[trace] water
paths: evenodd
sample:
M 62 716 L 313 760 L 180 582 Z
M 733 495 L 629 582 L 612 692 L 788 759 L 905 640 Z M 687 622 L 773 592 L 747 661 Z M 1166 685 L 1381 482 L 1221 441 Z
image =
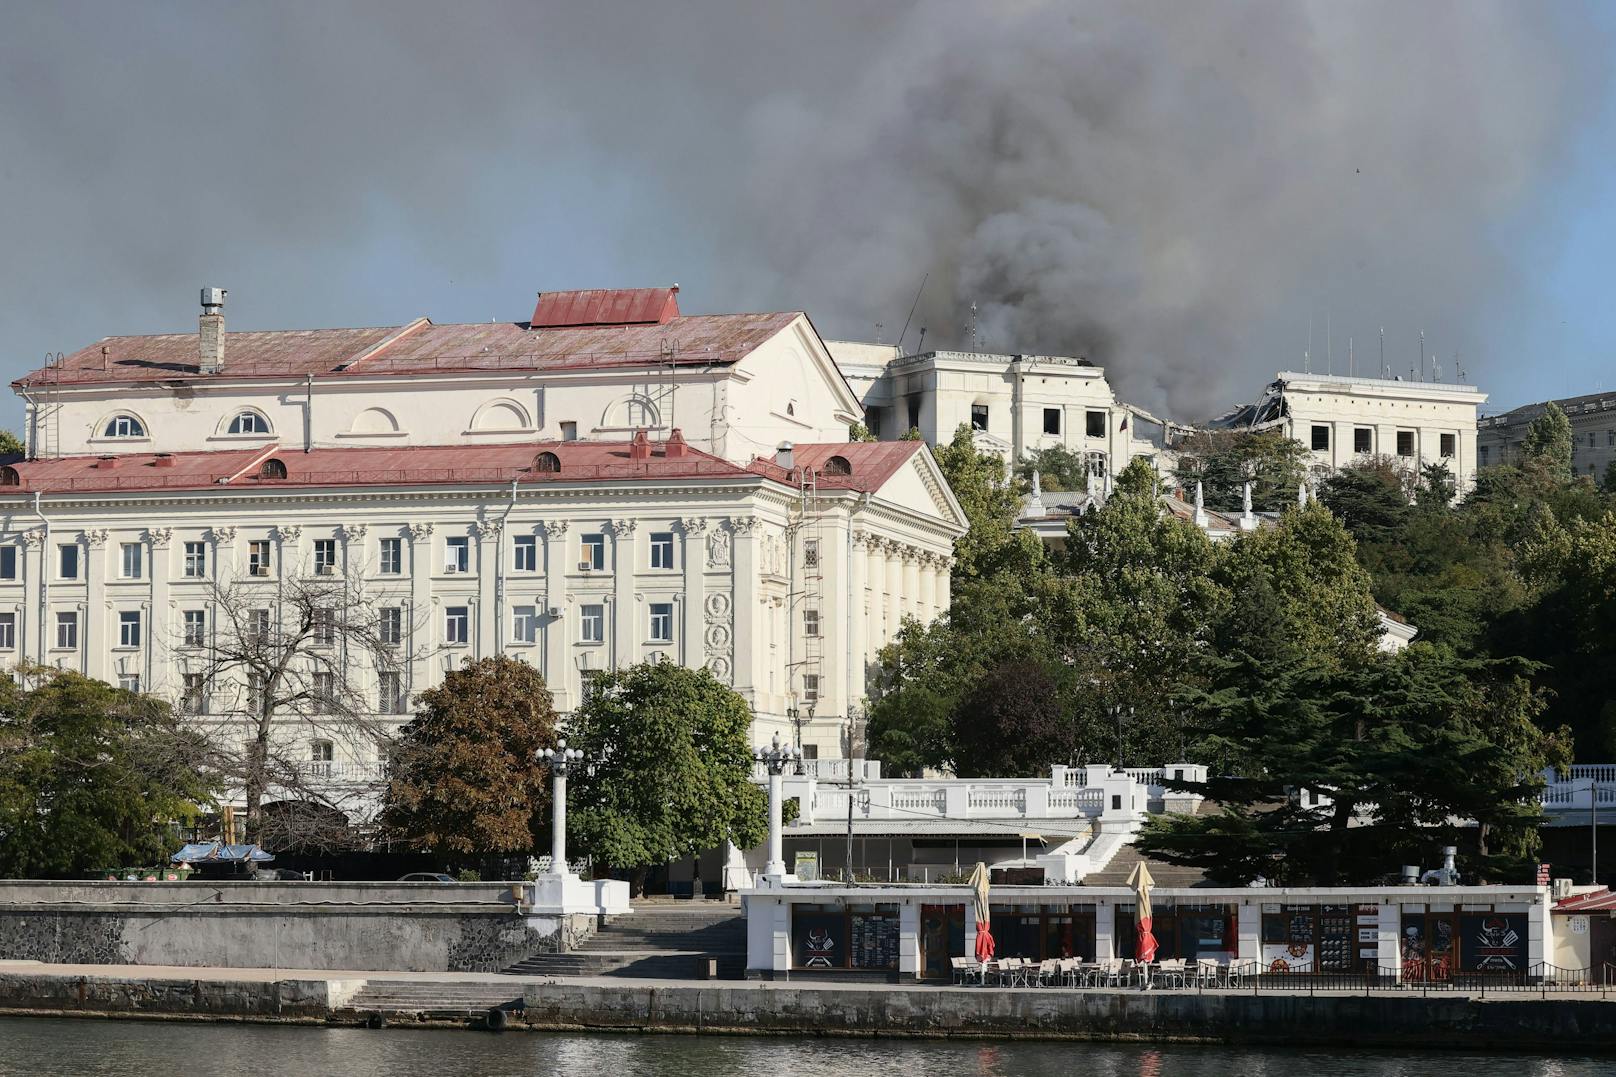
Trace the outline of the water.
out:
M 1244 1077 L 1398 1077 L 1462 1071 L 1466 1077 L 1588 1077 L 1612 1072 L 1612 1059 L 1476 1055 L 1238 1049 L 1216 1047 L 833 1039 L 551 1034 L 388 1029 L 381 1031 L 290 1026 L 214 1025 L 168 1022 L 0 1018 L 0 1077 L 104 1077 L 149 1074 L 204 1077 L 247 1074 L 338 1075 L 342 1077 L 483 1077 L 567 1075 L 576 1077 L 862 1077 L 875 1074 L 962 1077 Z

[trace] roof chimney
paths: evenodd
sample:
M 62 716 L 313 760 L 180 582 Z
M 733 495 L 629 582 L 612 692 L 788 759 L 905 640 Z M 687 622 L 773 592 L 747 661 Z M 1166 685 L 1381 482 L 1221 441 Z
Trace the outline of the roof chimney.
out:
M 221 371 L 224 357 L 224 329 L 223 304 L 228 290 L 217 288 L 202 288 L 201 293 L 202 312 L 199 319 L 199 369 L 202 374 L 213 374 Z
M 794 446 L 789 440 L 780 443 L 775 456 L 775 463 L 780 467 L 788 471 L 794 470 Z
M 666 439 L 664 454 L 666 459 L 678 459 L 688 457 L 689 447 L 679 428 L 674 428 Z
M 651 455 L 651 450 L 647 430 L 641 429 L 635 432 L 631 441 L 629 449 L 629 460 L 634 461 L 641 461 L 648 460 Z

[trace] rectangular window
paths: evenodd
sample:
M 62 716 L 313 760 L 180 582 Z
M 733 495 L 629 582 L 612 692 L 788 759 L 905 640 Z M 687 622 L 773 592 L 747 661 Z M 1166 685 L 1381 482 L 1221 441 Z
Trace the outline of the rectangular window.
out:
M 0 545 L 0 579 L 13 580 L 17 578 L 17 549 L 15 545 Z
M 206 632 L 206 614 L 204 610 L 185 610 L 183 614 L 183 640 L 185 646 L 199 647 L 204 645 Z
M 56 615 L 56 645 L 57 649 L 76 650 L 78 646 L 78 615 L 76 611 L 59 611 Z
M 248 559 L 249 575 L 256 577 L 269 577 L 271 560 L 269 540 L 265 539 L 251 540 L 248 544 Z
M 866 408 L 865 424 L 867 429 L 872 437 L 880 439 L 882 427 L 881 418 L 883 409 L 876 407 Z
M 141 646 L 141 615 L 139 611 L 120 611 L 119 616 L 119 646 L 129 648 Z
M 820 679 L 818 674 L 803 674 L 803 701 L 807 703 L 816 703 L 819 699 L 819 687 Z
M 907 400 L 908 429 L 919 429 L 921 422 L 922 401 L 919 395 L 911 395 Z
M 311 617 L 311 632 L 313 641 L 316 645 L 327 646 L 334 644 L 336 632 L 335 625 L 335 610 L 328 607 L 316 607 L 310 611 Z
M 335 708 L 336 696 L 334 673 L 330 671 L 317 671 L 312 675 L 311 692 L 311 702 L 321 712 L 329 712 Z
M 577 440 L 578 435 L 576 421 L 562 421 L 560 424 L 562 442 L 569 442 Z
M 675 569 L 673 534 L 664 532 L 655 532 L 650 535 L 650 563 L 652 569 Z
M 1086 411 L 1085 421 L 1086 425 L 1086 436 L 1093 438 L 1102 438 L 1106 436 L 1107 430 L 1107 421 L 1105 411 Z
M 120 543 L 121 567 L 121 579 L 138 579 L 142 578 L 143 548 L 142 543 Z
M 1479 447 L 1479 463 L 1483 466 L 1488 465 L 1489 450 L 1488 446 L 1483 445 Z
M 1316 424 L 1311 426 L 1311 447 L 1313 451 L 1327 451 L 1330 447 L 1330 426 Z
M 184 545 L 184 554 L 183 575 L 187 578 L 205 578 L 207 567 L 206 543 L 201 541 L 186 541 Z
M 590 643 L 600 643 L 604 641 L 604 606 L 599 604 L 581 605 L 580 630 L 579 638 L 581 642 Z
M 79 548 L 76 544 L 59 544 L 59 578 L 65 580 L 77 579 L 79 575 Z
M 1591 431 L 1588 436 L 1588 444 L 1590 449 L 1596 448 L 1596 433 Z
M 251 670 L 247 675 L 247 686 L 246 708 L 248 712 L 255 715 L 263 708 L 265 679 L 262 673 Z
M 1440 434 L 1440 455 L 1444 458 L 1453 458 L 1456 454 L 1456 435 L 1452 434 Z
M 654 642 L 671 642 L 673 638 L 673 603 L 651 603 L 650 610 L 649 641 Z
M 335 539 L 315 539 L 314 544 L 314 570 L 317 575 L 332 575 L 336 572 L 337 555 Z
M 517 535 L 514 540 L 514 570 L 518 572 L 537 572 L 537 537 L 533 535 Z
M 1373 432 L 1371 428 L 1356 427 L 1354 431 L 1354 452 L 1358 454 L 1370 454 L 1373 450 Z
M 605 541 L 604 534 L 583 534 L 581 541 L 581 550 L 580 571 L 602 571 L 605 566 Z
M 379 611 L 378 630 L 379 639 L 382 644 L 390 646 L 397 645 L 402 642 L 402 619 L 403 611 L 402 607 L 381 607 Z
M 15 643 L 16 613 L 12 612 L 0 613 L 0 650 L 15 650 Z
M 330 776 L 332 769 L 332 764 L 334 760 L 334 746 L 331 741 L 315 740 L 310 743 L 310 774 L 318 776 Z
M 118 685 L 121 690 L 132 693 L 139 693 L 141 690 L 141 677 L 137 674 L 120 674 L 118 680 Z
M 445 559 L 444 572 L 449 573 L 469 573 L 469 538 L 465 536 L 453 536 L 445 539 Z
M 401 673 L 397 671 L 383 671 L 378 674 L 378 708 L 380 713 L 389 714 L 405 713 L 405 703 Z
M 804 539 L 803 550 L 803 558 L 805 569 L 817 569 L 820 564 L 820 544 L 819 539 Z
M 250 642 L 266 640 L 270 634 L 270 610 L 265 608 L 246 610 L 243 625 L 243 635 Z
M 445 614 L 445 642 L 449 644 L 465 644 L 469 642 L 469 608 L 464 606 L 446 607 Z
M 1396 452 L 1399 457 L 1414 457 L 1414 433 L 1410 431 L 1398 431 L 1396 435 Z
M 987 406 L 973 404 L 970 408 L 970 423 L 973 430 L 987 431 L 989 427 L 989 410 Z
M 538 609 L 534 606 L 515 606 L 513 610 L 513 621 L 512 636 L 514 642 L 531 644 L 537 642 L 538 636 Z
M 390 575 L 397 575 L 402 574 L 402 538 L 382 538 L 380 542 L 380 563 L 379 570 L 381 574 Z
M 205 682 L 203 673 L 183 673 L 183 691 L 181 705 L 183 713 L 197 715 L 206 714 Z
M 1043 430 L 1046 435 L 1059 435 L 1061 431 L 1061 408 L 1043 408 Z
M 805 636 L 816 638 L 820 636 L 820 612 L 816 609 L 804 609 L 803 614 L 803 630 Z
M 1616 447 L 1616 430 L 1607 431 L 1607 447 Z

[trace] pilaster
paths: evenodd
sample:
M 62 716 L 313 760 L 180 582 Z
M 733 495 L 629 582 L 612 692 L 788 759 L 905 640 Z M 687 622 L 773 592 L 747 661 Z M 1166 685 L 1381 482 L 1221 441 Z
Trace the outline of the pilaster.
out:
M 105 591 L 105 548 L 109 532 L 104 528 L 85 531 L 86 559 L 86 602 L 80 617 L 80 642 L 84 659 L 84 671 L 87 676 L 104 681 L 112 679 L 107 660 L 109 651 L 106 638 L 108 613 Z M 47 623 L 47 632 L 54 633 L 54 623 Z M 55 617 L 47 612 L 47 622 L 53 622 Z M 153 563 L 152 570 L 155 576 L 158 567 Z
M 148 656 L 155 656 L 158 647 L 169 648 L 175 641 L 169 636 L 172 527 L 159 527 L 146 530 L 145 537 L 148 547 L 149 591 L 149 611 L 144 627 L 146 632 L 145 651 Z M 173 689 L 168 673 L 171 663 L 149 657 L 149 668 L 145 682 L 153 694 L 163 694 Z M 92 562 L 104 559 L 92 556 Z
M 705 563 L 705 537 L 708 527 L 708 520 L 698 517 L 685 517 L 680 522 L 683 539 L 681 564 L 685 601 L 681 610 L 681 621 L 676 651 L 680 663 L 692 668 L 703 665 L 704 649 L 706 594 Z
M 754 641 L 758 639 L 762 619 L 769 613 L 761 603 L 755 532 L 757 523 L 756 516 L 730 517 L 733 551 L 734 637 L 735 641 L 734 687 L 755 704 L 760 671 L 759 666 L 763 648 L 749 644 L 743 648 L 739 640 Z
M 545 581 L 544 614 L 541 630 L 543 674 L 553 693 L 564 694 L 569 691 L 570 679 L 565 657 L 568 638 L 567 612 L 571 607 L 566 588 L 565 547 L 568 524 L 564 521 L 546 521 L 542 523 L 543 546 L 543 569 Z M 558 611 L 554 617 L 548 615 L 549 608 Z
M 409 683 L 405 689 L 412 695 L 427 688 L 433 681 L 427 667 L 428 655 L 432 646 L 432 626 L 430 620 L 432 609 L 431 545 L 434 528 L 432 523 L 421 523 L 408 526 L 410 587 L 409 630 Z
M 499 622 L 510 620 L 503 608 L 503 581 L 500 577 L 501 553 L 499 544 L 502 540 L 503 524 L 501 520 L 493 519 L 476 522 L 472 529 L 476 544 L 477 606 L 474 613 L 477 630 L 472 642 L 473 658 L 494 656 L 500 652 L 499 641 L 509 627 Z
M 638 641 L 643 638 L 644 630 L 638 622 L 644 607 L 634 593 L 634 572 L 636 564 L 635 534 L 637 529 L 635 519 L 626 518 L 609 521 L 605 531 L 612 536 L 613 599 L 610 614 L 612 628 L 608 644 L 612 657 L 612 669 L 622 669 L 635 664 L 638 659 Z
M 42 625 L 45 620 L 45 605 L 48 593 L 49 552 L 47 548 L 47 532 L 43 529 L 34 529 L 23 533 L 23 550 L 24 602 L 22 614 L 18 619 L 16 647 L 19 657 L 33 653 L 37 662 L 43 665 L 45 657 Z

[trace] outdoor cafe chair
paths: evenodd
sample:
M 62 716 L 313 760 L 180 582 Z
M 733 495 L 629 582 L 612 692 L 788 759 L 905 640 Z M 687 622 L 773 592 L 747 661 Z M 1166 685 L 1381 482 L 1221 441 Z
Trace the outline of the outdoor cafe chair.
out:
M 1036 986 L 1045 986 L 1058 981 L 1062 974 L 1062 962 L 1058 959 L 1047 959 L 1040 962 L 1036 971 L 1036 979 L 1032 985 Z
M 1120 987 L 1126 973 L 1125 962 L 1121 959 L 1107 959 L 1098 963 L 1093 976 L 1093 982 L 1095 986 Z
M 1154 977 L 1155 982 L 1160 986 L 1170 987 L 1175 986 L 1182 988 L 1186 985 L 1186 963 L 1184 959 L 1164 959 L 1156 967 Z
M 974 979 L 982 983 L 985 973 L 985 966 L 967 957 L 952 957 L 950 961 L 953 980 L 956 985 L 962 985 Z
M 1223 966 L 1215 960 L 1202 958 L 1196 960 L 1196 972 L 1195 979 L 1198 986 L 1219 986 Z

